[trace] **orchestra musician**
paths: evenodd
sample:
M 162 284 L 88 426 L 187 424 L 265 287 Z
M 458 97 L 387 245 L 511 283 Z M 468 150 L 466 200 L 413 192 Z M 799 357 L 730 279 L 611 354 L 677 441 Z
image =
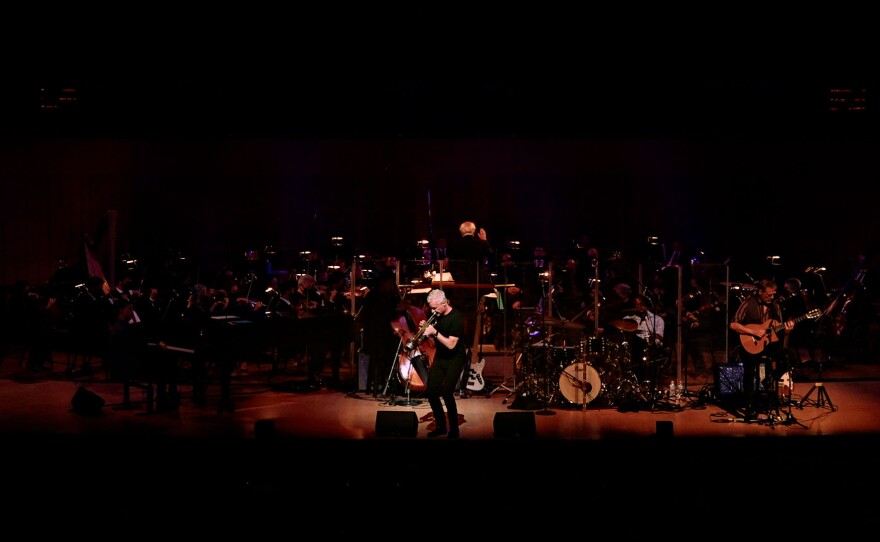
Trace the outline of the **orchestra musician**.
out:
M 464 336 L 472 338 L 476 336 L 476 316 L 481 296 L 493 289 L 488 274 L 488 265 L 493 253 L 485 228 L 477 228 L 473 221 L 463 221 L 459 227 L 460 238 L 448 247 L 448 267 L 456 286 L 452 294 L 454 304 L 464 320 Z M 470 394 L 466 388 L 470 364 L 475 353 L 470 352 L 457 387 L 464 399 Z M 477 285 L 486 285 L 486 292 L 476 287 Z
M 384 270 L 378 275 L 374 288 L 369 289 L 364 296 L 361 308 L 357 315 L 357 320 L 361 326 L 362 334 L 362 352 L 368 356 L 368 373 L 366 390 L 376 396 L 380 394 L 384 380 L 384 375 L 390 374 L 391 364 L 397 362 L 400 337 L 395 334 L 391 324 L 401 318 L 400 310 L 401 296 L 396 284 L 396 276 L 392 270 Z

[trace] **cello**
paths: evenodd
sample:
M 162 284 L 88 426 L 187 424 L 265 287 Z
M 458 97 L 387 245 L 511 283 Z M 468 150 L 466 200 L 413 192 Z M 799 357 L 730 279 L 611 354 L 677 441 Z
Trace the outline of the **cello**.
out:
M 404 300 L 404 313 L 396 320 L 391 323 L 392 327 L 401 339 L 402 348 L 398 356 L 398 371 L 401 382 L 409 387 L 410 391 L 423 392 L 426 388 L 428 370 L 433 361 L 435 349 L 433 338 L 425 338 L 424 333 L 425 329 L 435 321 L 437 316 L 433 313 L 426 321 L 424 311 Z M 415 327 L 413 322 L 425 321 L 424 325 L 416 331 L 412 331 Z

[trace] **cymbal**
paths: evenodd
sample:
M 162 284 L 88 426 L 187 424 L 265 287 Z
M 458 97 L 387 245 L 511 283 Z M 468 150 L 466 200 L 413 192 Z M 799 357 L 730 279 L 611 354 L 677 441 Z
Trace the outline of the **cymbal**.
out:
M 719 284 L 723 286 L 727 286 L 731 288 L 737 288 L 750 290 L 751 289 L 757 289 L 757 286 L 748 283 L 730 282 L 719 282 Z
M 585 325 L 578 322 L 570 321 L 565 321 L 555 318 L 549 317 L 545 317 L 543 320 L 544 325 L 547 326 L 562 329 L 584 329 Z
M 638 324 L 630 320 L 615 320 L 610 322 L 613 326 L 624 332 L 635 332 L 638 328 Z

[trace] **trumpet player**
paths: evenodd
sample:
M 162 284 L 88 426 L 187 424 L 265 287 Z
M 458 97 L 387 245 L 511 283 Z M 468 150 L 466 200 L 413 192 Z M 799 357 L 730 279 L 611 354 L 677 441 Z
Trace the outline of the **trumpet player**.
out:
M 427 302 L 433 314 L 426 321 L 420 322 L 419 327 L 424 329 L 425 337 L 432 338 L 436 349 L 430 369 L 426 386 L 426 395 L 432 410 L 435 422 L 435 429 L 429 432 L 427 437 L 436 437 L 446 435 L 449 440 L 459 438 L 458 414 L 455 396 L 455 389 L 467 361 L 466 344 L 460 340 L 464 332 L 464 318 L 462 313 L 451 306 L 443 290 L 435 289 L 428 293 Z M 429 321 L 435 315 L 436 319 L 432 325 Z M 444 403 L 446 408 L 445 414 L 443 407 Z

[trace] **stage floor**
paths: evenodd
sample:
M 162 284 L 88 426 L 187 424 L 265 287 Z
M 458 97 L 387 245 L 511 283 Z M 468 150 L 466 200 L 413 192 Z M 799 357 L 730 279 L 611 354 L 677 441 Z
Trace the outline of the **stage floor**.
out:
M 193 499 L 209 506 L 219 523 L 248 524 L 296 509 L 298 521 L 315 521 L 331 532 L 370 534 L 387 512 L 401 528 L 420 528 L 416 518 L 431 514 L 432 494 L 453 495 L 460 506 L 478 507 L 482 520 L 475 532 L 504 534 L 529 525 L 553 529 L 584 523 L 587 531 L 612 523 L 616 532 L 636 534 L 659 532 L 686 520 L 688 529 L 713 526 L 746 513 L 799 514 L 798 528 L 806 526 L 814 509 L 844 514 L 859 526 L 876 525 L 872 499 L 862 500 L 855 495 L 877 491 L 880 472 L 876 461 L 880 431 L 880 367 L 873 362 L 826 366 L 821 383 L 828 395 L 811 391 L 818 375 L 813 367 L 796 370 L 790 399 L 757 423 L 741 423 L 736 411 L 713 396 L 713 376 L 690 381 L 685 397 L 674 403 L 664 398 L 625 409 L 601 401 L 535 405 L 492 385 L 459 403 L 461 439 L 427 438 L 433 421 L 427 402 L 418 397 L 373 396 L 362 391 L 308 387 L 299 376 L 249 364 L 250 372 L 232 379 L 233 412 L 219 412 L 220 386 L 211 383 L 206 407 L 194 405 L 184 384 L 178 409 L 148 414 L 142 393 L 132 389 L 132 409 L 122 409 L 122 385 L 105 381 L 99 372 L 91 377 L 68 377 L 60 360 L 52 371 L 23 372 L 15 356 L 3 360 L 0 401 L 6 457 L 16 462 L 10 477 L 14 487 L 34 503 L 78 493 L 63 515 L 81 513 L 95 500 L 118 517 L 158 522 L 189 521 Z M 70 403 L 81 387 L 104 402 L 95 415 L 77 413 Z M 30 507 L 21 511 L 32 519 L 41 514 Z M 791 535 L 794 525 L 775 525 Z

